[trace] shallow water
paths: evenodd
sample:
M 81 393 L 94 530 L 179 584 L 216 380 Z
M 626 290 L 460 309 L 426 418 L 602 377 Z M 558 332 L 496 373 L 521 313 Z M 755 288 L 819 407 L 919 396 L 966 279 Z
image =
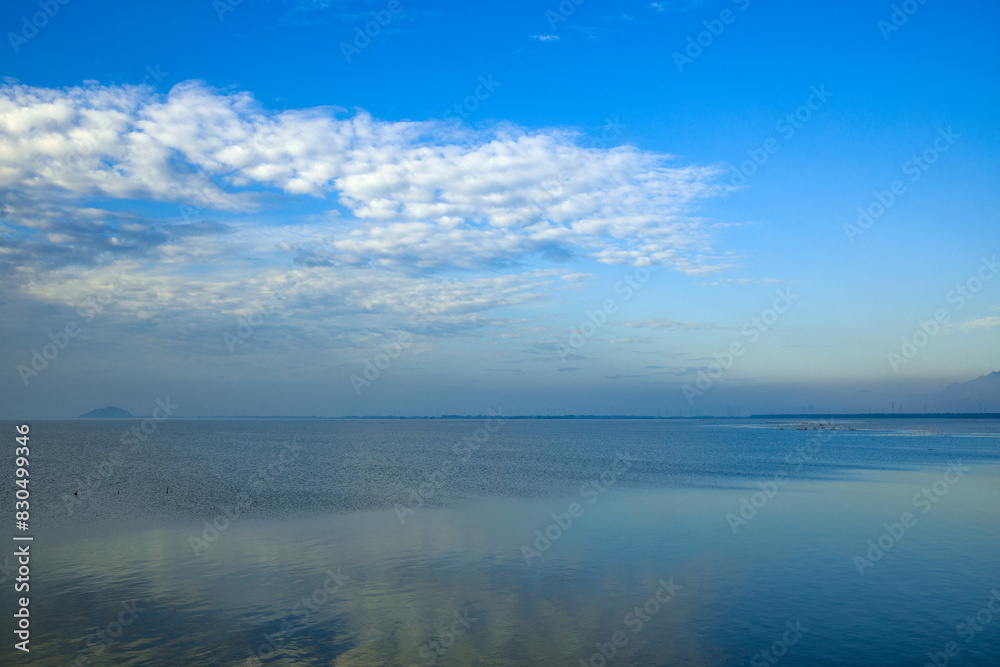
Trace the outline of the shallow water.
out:
M 953 641 L 959 651 L 949 664 L 1000 665 L 1000 622 L 987 607 L 1000 584 L 1000 423 L 982 420 L 883 420 L 837 424 L 837 430 L 746 420 L 285 421 L 166 421 L 135 448 L 120 439 L 137 421 L 40 421 L 32 424 L 32 652 L 24 657 L 7 642 L 0 650 L 4 664 L 213 665 L 723 665 L 768 664 L 806 665 L 922 665 Z M 9 583 L 4 584 L 4 605 L 14 612 Z M 13 423 L 0 424 L 13 443 Z

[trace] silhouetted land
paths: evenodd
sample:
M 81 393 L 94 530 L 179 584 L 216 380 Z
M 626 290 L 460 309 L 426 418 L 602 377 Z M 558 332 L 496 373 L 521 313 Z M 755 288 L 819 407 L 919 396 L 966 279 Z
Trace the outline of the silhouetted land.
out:
M 762 414 L 747 417 L 716 415 L 680 416 L 619 415 L 507 415 L 502 419 L 517 420 L 567 420 L 582 419 L 619 420 L 649 420 L 724 419 L 728 420 L 747 419 L 796 419 L 811 420 L 846 419 L 903 418 L 1000 419 L 1000 413 L 881 413 L 797 414 Z M 486 419 L 494 417 L 486 414 L 474 415 L 447 414 L 438 416 L 357 415 L 334 417 L 302 416 L 252 416 L 248 415 L 177 417 L 171 419 L 241 420 L 345 420 L 463 420 Z M 77 418 L 114 419 L 143 419 L 119 408 L 110 407 L 93 410 Z

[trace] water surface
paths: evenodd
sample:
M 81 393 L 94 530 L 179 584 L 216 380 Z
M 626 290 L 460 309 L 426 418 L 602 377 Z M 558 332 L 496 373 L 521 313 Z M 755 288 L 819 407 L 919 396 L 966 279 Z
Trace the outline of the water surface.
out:
M 960 651 L 950 664 L 1000 665 L 1000 621 L 958 627 L 986 607 L 1000 584 L 1000 423 L 982 420 L 840 422 L 836 426 L 743 420 L 265 421 L 177 421 L 162 422 L 137 448 L 121 439 L 138 421 L 43 421 L 32 423 L 33 527 L 32 652 L 26 657 L 4 644 L 0 655 L 5 664 L 246 665 L 705 665 L 773 664 L 761 652 L 786 665 L 922 665 L 953 641 Z M 5 606 L 15 604 L 5 583 Z M 904 512 L 913 520 L 898 532 Z

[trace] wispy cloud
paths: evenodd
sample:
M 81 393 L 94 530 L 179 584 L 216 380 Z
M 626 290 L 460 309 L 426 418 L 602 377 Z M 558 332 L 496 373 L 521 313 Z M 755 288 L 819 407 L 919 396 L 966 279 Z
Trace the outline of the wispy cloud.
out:
M 991 329 L 1000 328 L 1000 316 L 990 316 L 978 319 L 958 324 L 957 327 L 963 331 L 966 332 L 978 329 Z
M 288 23 L 309 25 L 335 22 L 346 23 L 359 23 L 363 25 L 377 19 L 371 12 L 385 12 L 391 14 L 391 21 L 384 25 L 380 25 L 382 33 L 389 34 L 400 32 L 400 24 L 407 24 L 407 30 L 418 31 L 425 29 L 436 17 L 436 11 L 402 2 L 398 5 L 401 11 L 389 12 L 386 0 L 292 0 L 290 9 L 283 15 L 283 20 Z
M 657 12 L 662 12 L 685 11 L 702 6 L 705 0 L 660 0 L 662 1 L 650 3 L 648 7 Z
M 604 21 L 613 21 L 634 23 L 637 22 L 645 22 L 645 20 L 639 18 L 634 15 L 627 13 L 622 13 L 618 14 L 604 17 Z
M 624 325 L 635 328 L 642 328 L 666 330 L 709 330 L 723 328 L 714 325 L 680 322 L 668 319 L 650 319 L 647 320 L 628 322 Z
M 697 373 L 704 369 L 701 367 L 680 367 L 676 368 L 658 371 L 654 374 L 659 375 L 664 375 L 676 377 L 686 377 Z
M 726 278 L 709 282 L 700 283 L 701 286 L 718 287 L 724 287 L 760 284 L 781 284 L 782 280 L 767 278 Z

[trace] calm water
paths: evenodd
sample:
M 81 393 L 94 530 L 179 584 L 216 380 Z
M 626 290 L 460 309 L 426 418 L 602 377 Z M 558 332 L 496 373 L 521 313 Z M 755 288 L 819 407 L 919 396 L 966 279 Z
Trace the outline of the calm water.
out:
M 754 421 L 503 420 L 489 421 L 165 421 L 139 441 L 125 436 L 139 421 L 40 421 L 32 423 L 32 653 L 15 652 L 8 619 L 0 663 L 42 665 L 916 665 L 945 660 L 954 665 L 1000 665 L 1000 425 L 997 421 L 910 420 L 837 423 L 836 430 Z M 14 612 L 10 570 L 2 572 L 5 618 Z M 4 506 L 13 508 L 13 493 L 5 483 Z M 14 424 L 0 425 L 13 447 Z

